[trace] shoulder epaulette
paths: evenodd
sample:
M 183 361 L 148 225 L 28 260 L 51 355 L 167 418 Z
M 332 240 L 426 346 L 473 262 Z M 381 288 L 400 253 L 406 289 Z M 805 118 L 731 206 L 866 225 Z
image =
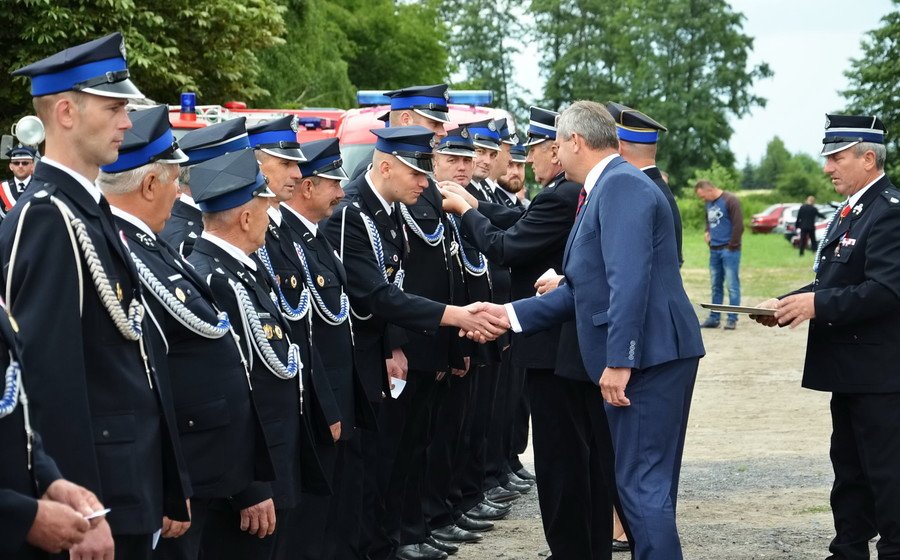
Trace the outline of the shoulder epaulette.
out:
M 891 185 L 883 189 L 881 195 L 892 205 L 900 203 L 900 189 L 897 188 Z

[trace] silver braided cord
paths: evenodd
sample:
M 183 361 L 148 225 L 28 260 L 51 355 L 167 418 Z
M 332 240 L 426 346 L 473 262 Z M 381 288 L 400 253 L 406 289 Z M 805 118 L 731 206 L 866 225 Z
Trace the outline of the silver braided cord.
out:
M 294 242 L 294 247 L 302 263 L 307 281 L 308 290 L 312 295 L 314 302 L 316 303 L 315 310 L 322 320 L 328 324 L 334 326 L 342 325 L 349 317 L 349 299 L 343 289 L 340 298 L 340 308 L 337 314 L 329 310 L 318 290 L 313 284 L 311 274 L 305 254 L 302 248 L 298 243 Z
M 484 254 L 480 252 L 478 254 L 478 265 L 472 264 L 468 259 L 465 253 L 462 236 L 458 225 L 452 216 L 447 218 L 450 221 L 454 236 L 458 244 L 458 251 L 464 266 L 470 275 L 478 277 L 484 275 L 487 270 L 487 260 Z
M 399 202 L 399 207 L 401 215 L 412 232 L 430 246 L 435 247 L 442 243 L 444 235 L 444 228 L 443 223 L 439 222 L 433 234 L 426 234 L 417 223 L 409 212 L 408 207 L 404 204 Z
M 203 320 L 189 309 L 160 282 L 157 278 L 132 251 L 131 257 L 134 262 L 142 282 L 160 303 L 168 310 L 169 314 L 189 330 L 201 336 L 211 339 L 219 339 L 229 332 L 231 326 L 226 312 L 217 313 L 218 324 L 213 325 Z
M 816 273 L 818 270 L 822 251 L 823 251 L 826 240 L 829 234 L 833 223 L 843 209 L 847 206 L 847 202 L 845 201 L 834 211 L 825 228 L 825 233 L 819 242 L 814 259 L 812 270 Z M 802 236 L 800 241 L 803 242 Z
M 306 286 L 301 293 L 297 308 L 293 308 L 288 302 L 276 277 L 273 266 L 266 247 L 264 245 L 257 250 L 257 254 L 264 265 L 276 288 L 277 295 L 271 291 L 273 303 L 280 308 L 288 320 L 293 321 L 298 321 L 305 317 L 309 310 L 310 295 Z
M 141 324 L 144 314 L 143 304 L 136 298 L 129 302 L 127 317 L 123 310 L 111 285 L 85 225 L 61 200 L 51 196 L 50 200 L 59 208 L 64 217 L 68 220 L 72 227 L 83 257 L 100 299 L 114 324 L 126 340 L 136 341 L 141 338 L 142 331 Z
M 267 368 L 278 378 L 287 380 L 295 378 L 303 367 L 298 346 L 293 343 L 289 344 L 287 365 L 282 362 L 268 341 L 253 303 L 246 290 L 239 282 L 228 280 L 236 296 L 242 320 L 253 343 L 253 347 Z M 300 391 L 303 392 L 302 377 L 300 383 Z
M 391 283 L 385 267 L 383 248 L 380 235 L 374 223 L 369 217 L 360 212 L 360 216 L 366 228 L 372 250 L 383 278 L 386 283 Z M 401 268 L 395 273 L 393 284 L 403 291 L 403 282 L 405 275 L 405 271 Z M 362 316 L 358 314 L 351 308 L 352 315 L 361 320 L 367 320 L 371 319 L 372 315 Z
M 4 390 L 0 399 L 0 418 L 4 418 L 14 411 L 19 401 L 21 385 L 20 380 L 21 369 L 18 362 L 14 361 L 10 354 L 10 363 L 5 372 L 5 381 Z

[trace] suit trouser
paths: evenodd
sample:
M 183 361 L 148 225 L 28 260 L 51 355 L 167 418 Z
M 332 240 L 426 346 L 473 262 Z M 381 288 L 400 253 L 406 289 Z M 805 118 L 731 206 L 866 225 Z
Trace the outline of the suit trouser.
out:
M 557 376 L 544 370 L 529 370 L 528 388 L 531 403 L 535 473 L 539 489 L 539 502 L 544 532 L 554 560 L 608 560 L 612 554 L 612 509 L 615 501 L 614 454 L 602 396 L 599 388 L 587 380 L 577 381 Z
M 874 394 L 851 394 L 833 393 L 831 404 L 833 429 L 830 453 L 835 475 L 831 498 L 836 535 L 829 548 L 836 559 L 856 560 L 869 558 L 869 540 L 877 534 L 881 536 L 876 546 L 880 560 L 900 559 L 900 436 L 897 431 L 900 421 L 900 393 Z
M 464 378 L 450 375 L 438 384 L 432 418 L 432 437 L 427 451 L 426 478 L 424 483 L 423 502 L 423 510 L 427 526 L 431 530 L 452 524 L 455 520 L 454 510 L 450 498 L 454 492 L 453 483 L 462 468 L 469 444 L 468 434 L 464 433 L 467 418 L 470 414 L 470 398 L 474 372 L 470 372 Z
M 510 360 L 510 352 L 508 348 L 501 352 L 501 362 L 495 384 L 493 410 L 491 417 L 491 423 L 488 430 L 485 457 L 485 478 L 483 484 L 483 491 L 508 483 L 508 449 L 511 419 L 509 415 L 513 393 L 514 378 L 513 367 Z
M 472 409 L 466 420 L 464 430 L 468 435 L 468 446 L 462 450 L 463 456 L 458 474 L 454 479 L 450 500 L 454 507 L 456 520 L 461 514 L 470 510 L 484 499 L 484 488 L 487 440 L 488 430 L 492 423 L 493 403 L 497 387 L 499 364 L 490 364 L 475 368 L 469 375 L 473 380 L 470 386 Z
M 245 560 L 251 558 L 255 560 L 267 560 L 273 556 L 280 523 L 288 524 L 291 509 L 276 509 L 276 532 L 264 538 L 260 538 L 240 529 L 240 512 L 233 509 L 228 500 L 218 499 L 210 501 L 207 520 L 203 533 L 201 552 L 201 558 L 212 558 L 224 560 Z
M 408 373 L 405 389 L 398 399 L 385 399 L 379 418 L 379 435 L 378 454 L 382 494 L 385 510 L 382 520 L 382 527 L 390 542 L 376 543 L 376 557 L 380 557 L 383 552 L 399 545 L 422 543 L 428 535 L 422 508 L 422 487 L 425 476 L 426 450 L 431 430 L 431 413 L 436 385 L 435 372 L 410 369 Z
M 509 451 L 507 466 L 509 471 L 514 472 L 524 467 L 518 457 L 528 448 L 528 436 L 531 419 L 530 402 L 527 385 L 531 368 L 516 368 L 517 384 L 515 388 L 520 394 L 512 404 Z M 537 371 L 552 374 L 552 369 L 538 369 Z
M 358 512 L 358 524 L 351 524 L 349 530 L 353 532 L 353 527 L 358 527 L 356 546 L 352 544 L 343 548 L 344 552 L 337 552 L 340 559 L 343 553 L 347 558 L 366 558 L 368 554 L 373 558 L 377 558 L 376 550 L 381 550 L 383 557 L 388 558 L 392 553 L 392 545 L 384 530 L 382 523 L 386 516 L 382 483 L 383 476 L 381 471 L 385 468 L 380 457 L 380 432 L 365 430 L 357 430 L 358 440 L 351 443 L 346 468 L 347 484 L 351 484 L 354 479 L 361 481 L 362 495 Z M 371 403 L 380 427 L 384 401 Z
M 615 455 L 615 474 L 624 516 L 631 530 L 636 560 L 679 560 L 683 558 L 676 523 L 677 494 L 686 429 L 699 358 L 688 358 L 668 362 L 641 370 L 633 370 L 625 392 L 631 403 L 629 407 L 614 407 L 607 404 L 606 409 Z
M 328 532 L 336 521 L 337 513 L 336 509 L 337 501 L 333 499 L 340 491 L 335 485 L 335 472 L 345 442 L 338 442 L 333 445 L 316 445 L 316 452 L 324 473 L 332 489 L 332 495 L 301 494 L 300 501 L 286 523 L 279 523 L 278 530 L 280 534 L 276 544 L 273 556 L 276 560 L 288 560 L 303 559 L 325 560 L 331 557 L 326 551 Z
M 133 560 L 150 560 L 152 557 L 152 534 L 150 535 L 113 535 L 115 548 L 114 553 L 116 559 Z M 65 551 L 56 555 L 49 555 L 52 560 L 69 560 L 69 551 Z

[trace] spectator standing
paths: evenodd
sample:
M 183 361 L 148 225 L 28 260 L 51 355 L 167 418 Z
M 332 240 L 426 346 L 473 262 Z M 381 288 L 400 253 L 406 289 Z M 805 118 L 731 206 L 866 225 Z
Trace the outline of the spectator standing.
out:
M 741 239 L 743 231 L 743 219 L 740 202 L 736 196 L 719 188 L 709 180 L 699 180 L 695 187 L 695 192 L 705 203 L 707 213 L 705 239 L 710 249 L 710 269 L 712 296 L 712 303 L 721 304 L 724 300 L 724 285 L 727 284 L 730 305 L 740 305 L 740 288 L 739 269 L 741 253 Z M 720 324 L 720 312 L 711 312 L 708 318 L 701 324 L 701 328 L 717 328 Z M 737 315 L 729 312 L 724 328 L 728 330 L 735 330 L 737 321 Z
M 798 210 L 795 226 L 800 235 L 799 250 L 799 256 L 803 255 L 808 239 L 810 242 L 810 247 L 814 253 L 817 243 L 815 232 L 816 222 L 817 218 L 827 218 L 818 209 L 815 205 L 816 200 L 814 196 L 808 196 L 805 203 Z

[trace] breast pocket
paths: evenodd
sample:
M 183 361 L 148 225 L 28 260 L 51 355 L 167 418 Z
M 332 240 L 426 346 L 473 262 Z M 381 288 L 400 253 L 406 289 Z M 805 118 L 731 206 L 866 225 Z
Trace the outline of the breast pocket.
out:
M 112 507 L 139 504 L 135 441 L 137 429 L 135 414 L 127 413 L 115 415 L 92 417 L 92 429 L 100 477 L 102 484 L 103 500 L 105 504 Z
M 597 238 L 598 236 L 598 230 L 593 230 L 585 233 L 580 233 L 573 241 L 572 248 L 574 248 L 589 242 Z

